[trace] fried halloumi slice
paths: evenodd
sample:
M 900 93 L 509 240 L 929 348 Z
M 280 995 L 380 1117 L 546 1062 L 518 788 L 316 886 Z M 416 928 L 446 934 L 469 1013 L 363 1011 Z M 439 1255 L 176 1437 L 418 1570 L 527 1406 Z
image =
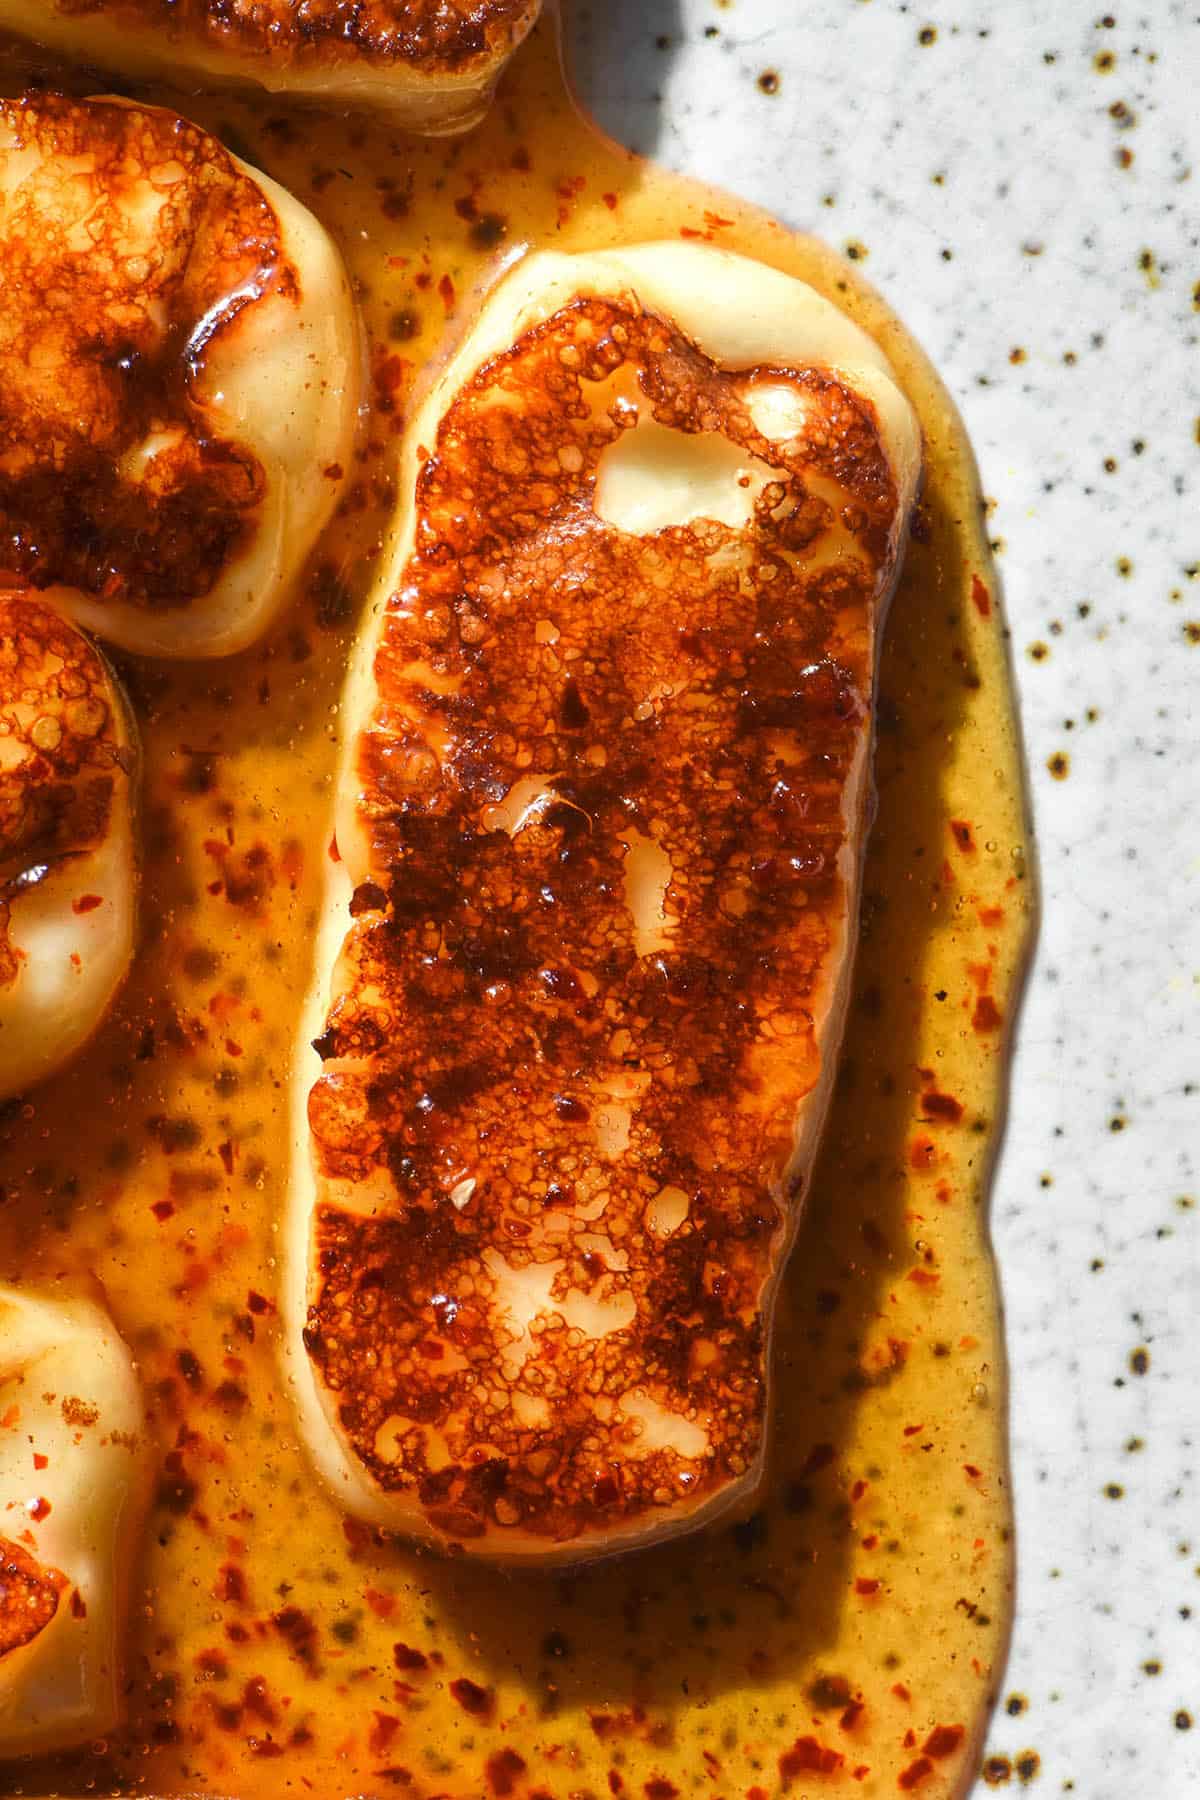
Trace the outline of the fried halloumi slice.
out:
M 137 757 L 128 710 L 115 675 L 85 635 L 32 591 L 0 593 L 0 1100 L 23 1091 L 61 1067 L 98 1027 L 127 971 L 134 944 L 136 877 L 133 789 Z
M 0 0 L 0 26 L 66 55 L 129 75 L 143 74 L 177 84 L 197 81 L 218 87 L 252 85 L 296 100 L 381 109 L 406 128 L 433 135 L 465 131 L 484 115 L 500 72 L 538 17 L 542 0 Z
M 77 620 L 124 648 L 161 656 L 218 656 L 244 647 L 271 623 L 336 501 L 348 466 L 356 427 L 361 362 L 357 315 L 339 255 L 318 221 L 276 184 L 238 161 L 206 133 L 169 112 L 105 98 L 80 102 L 42 93 L 0 102 L 0 568 L 46 591 Z
M 140 1390 L 127 1349 L 104 1312 L 90 1301 L 46 1299 L 12 1287 L 0 1287 L 0 1757 L 61 1748 L 101 1735 L 116 1723 L 121 1713 L 120 1643 L 132 1564 L 147 1495 L 149 1460 Z
M 649 245 L 600 255 L 529 257 L 503 280 L 425 401 L 407 436 L 396 535 L 342 706 L 346 753 L 313 1002 L 297 1066 L 287 1308 L 301 1428 L 342 1505 L 372 1522 L 491 1559 L 573 1560 L 646 1544 L 707 1521 L 748 1496 L 763 1466 L 772 1311 L 827 1104 L 847 997 L 866 821 L 878 637 L 906 531 L 921 459 L 916 421 L 876 345 L 813 291 L 770 268 L 696 245 Z

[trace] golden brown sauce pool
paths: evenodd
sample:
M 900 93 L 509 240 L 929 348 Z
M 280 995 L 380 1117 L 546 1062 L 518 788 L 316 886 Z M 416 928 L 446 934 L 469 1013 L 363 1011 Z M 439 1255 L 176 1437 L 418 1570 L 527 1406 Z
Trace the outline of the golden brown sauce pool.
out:
M 832 1792 L 939 1799 L 969 1787 L 1003 1658 L 1011 1583 L 1003 1357 L 984 1202 L 1004 1097 L 1004 1050 L 1031 913 L 1019 758 L 1002 633 L 969 450 L 946 394 L 904 331 L 833 253 L 746 208 L 600 143 L 571 108 L 545 28 L 518 57 L 487 124 L 468 138 L 440 144 L 269 105 L 198 100 L 189 111 L 310 203 L 339 239 L 356 278 L 373 345 L 373 410 L 356 483 L 292 612 L 267 644 L 218 666 L 125 665 L 146 749 L 142 950 L 116 1013 L 79 1063 L 5 1115 L 0 1132 L 0 1278 L 37 1282 L 95 1269 L 141 1369 L 162 1466 L 129 1634 L 129 1725 L 108 1744 L 2 1774 L 6 1791 L 370 1795 L 757 1800 Z M 809 280 L 880 337 L 918 409 L 928 452 L 924 505 L 885 637 L 877 767 L 879 810 L 867 867 L 863 941 L 838 1093 L 781 1305 L 772 1470 L 759 1512 L 739 1524 L 575 1575 L 508 1574 L 446 1560 L 345 1524 L 303 1462 L 277 1358 L 278 1228 L 285 1202 L 288 1059 L 309 965 L 337 742 L 341 674 L 391 498 L 391 465 L 413 380 L 499 246 L 590 247 L 680 233 L 706 235 Z

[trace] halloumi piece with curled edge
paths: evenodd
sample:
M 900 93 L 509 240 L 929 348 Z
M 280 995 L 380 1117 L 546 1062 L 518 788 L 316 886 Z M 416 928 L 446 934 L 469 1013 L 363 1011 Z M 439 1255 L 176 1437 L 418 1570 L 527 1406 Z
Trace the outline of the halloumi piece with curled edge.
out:
M 399 125 L 430 135 L 462 132 L 477 123 L 486 110 L 502 68 L 537 19 L 542 0 L 0 0 L 0 26 L 77 60 L 176 83 L 197 81 L 220 87 L 251 85 L 296 100 L 383 110 Z
M 67 1747 L 108 1731 L 121 1717 L 121 1641 L 131 1568 L 149 1487 L 149 1456 L 140 1390 L 128 1351 L 103 1310 L 86 1299 L 52 1299 L 0 1285 L 0 1758 Z
M 133 791 L 137 758 L 128 708 L 113 671 L 82 632 L 29 589 L 0 593 L 0 1100 L 25 1090 L 60 1068 L 86 1041 L 101 1022 L 130 965 L 134 940 L 136 882 Z
M 45 591 L 76 620 L 126 649 L 162 656 L 211 656 L 239 650 L 268 628 L 341 491 L 354 443 L 362 376 L 358 318 L 340 256 L 317 220 L 270 179 L 241 163 L 205 132 L 167 111 L 110 99 L 79 101 L 40 92 L 0 103 L 0 569 Z
M 655 245 L 579 257 L 532 255 L 503 280 L 425 401 L 406 438 L 397 531 L 344 699 L 345 755 L 314 994 L 297 1060 L 287 1302 L 290 1356 L 306 1443 L 342 1505 L 369 1521 L 494 1560 L 571 1561 L 648 1544 L 715 1518 L 753 1490 L 763 1466 L 771 1318 L 827 1102 L 848 993 L 866 818 L 878 639 L 919 476 L 919 428 L 878 347 L 815 292 L 770 268 L 699 246 Z

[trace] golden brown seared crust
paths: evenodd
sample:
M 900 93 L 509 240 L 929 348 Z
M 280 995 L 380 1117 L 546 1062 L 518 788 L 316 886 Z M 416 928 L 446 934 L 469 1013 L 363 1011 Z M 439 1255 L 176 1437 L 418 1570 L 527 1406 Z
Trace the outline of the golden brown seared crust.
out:
M 211 437 L 192 390 L 209 345 L 233 328 L 242 309 L 265 292 L 295 292 L 296 273 L 283 257 L 277 216 L 261 191 L 217 142 L 198 128 L 161 111 L 39 94 L 0 103 L 0 566 L 42 587 L 60 583 L 99 597 L 166 609 L 207 593 L 253 527 L 265 476 L 248 447 Z M 162 434 L 149 462 L 137 452 L 152 434 Z
M 56 1570 L 43 1567 L 26 1549 L 11 1540 L 0 1536 L 0 1658 L 33 1642 L 54 1618 L 63 1592 L 68 1585 L 66 1578 Z
M 41 879 L 62 860 L 90 849 L 107 836 L 116 780 L 125 755 L 110 702 L 112 683 L 98 654 L 80 633 L 28 593 L 0 596 L 0 989 L 16 977 L 17 962 L 8 938 L 9 905 L 16 894 Z
M 701 1503 L 753 1467 L 764 1429 L 763 1295 L 778 1257 L 797 1104 L 820 1074 L 814 1027 L 845 902 L 841 869 L 848 773 L 869 727 L 875 598 L 893 546 L 898 499 L 870 406 L 819 370 L 723 371 L 667 324 L 627 303 L 592 298 L 563 309 L 481 370 L 450 407 L 417 482 L 417 546 L 392 605 L 375 666 L 377 706 L 359 749 L 358 774 L 373 877 L 358 889 L 309 1109 L 320 1184 L 306 1344 L 353 1451 L 385 1491 L 414 1489 L 435 1532 L 464 1540 L 505 1524 L 553 1542 L 626 1527 L 660 1506 Z M 633 421 L 635 407 L 681 432 L 717 431 L 773 468 L 745 530 L 706 521 L 637 537 L 614 530 L 592 507 L 600 456 Z M 640 955 L 625 894 L 630 857 L 650 842 L 671 859 L 659 947 Z M 745 401 L 758 382 L 803 393 L 808 411 L 802 437 L 774 444 L 756 430 Z M 501 1312 L 514 1278 L 537 1295 L 532 1336 L 515 1343 Z M 498 804 L 519 781 L 544 790 L 522 827 L 496 829 Z M 637 1406 L 648 1397 L 671 1442 Z
M 52 0 L 63 16 L 84 17 L 98 14 L 129 25 L 146 24 L 188 37 L 214 49 L 231 49 L 281 66 L 298 60 L 310 64 L 340 63 L 357 58 L 376 63 L 400 62 L 426 74 L 464 74 L 508 55 L 539 11 L 538 0 Z

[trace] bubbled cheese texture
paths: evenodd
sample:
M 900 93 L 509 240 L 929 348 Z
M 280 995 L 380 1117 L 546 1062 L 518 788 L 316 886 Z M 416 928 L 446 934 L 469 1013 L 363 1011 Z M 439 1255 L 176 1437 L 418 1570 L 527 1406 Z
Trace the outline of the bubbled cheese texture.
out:
M 121 1642 L 131 1566 L 147 1495 L 148 1461 L 141 1397 L 129 1354 L 102 1308 L 88 1300 L 44 1298 L 13 1287 L 0 1287 L 0 1646 L 0 1757 L 61 1748 L 99 1737 L 115 1725 L 121 1713 Z

